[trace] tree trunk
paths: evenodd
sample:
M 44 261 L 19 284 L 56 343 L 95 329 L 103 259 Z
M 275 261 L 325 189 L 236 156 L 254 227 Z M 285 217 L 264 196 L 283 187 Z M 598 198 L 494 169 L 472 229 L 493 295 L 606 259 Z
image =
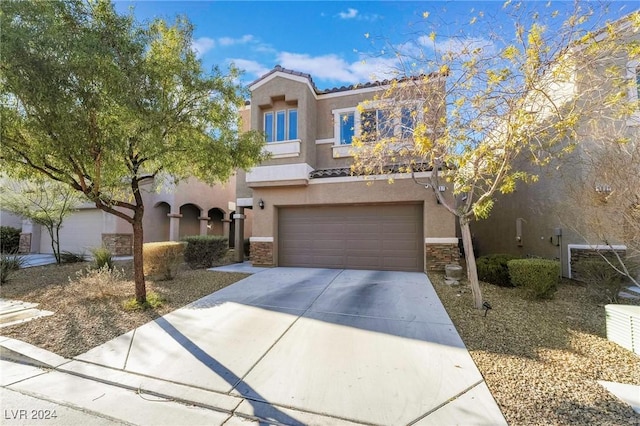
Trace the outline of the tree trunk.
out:
M 459 223 L 460 225 L 467 268 L 467 276 L 471 287 L 474 306 L 477 309 L 482 309 L 482 305 L 483 303 L 481 289 L 479 285 L 475 256 L 473 249 L 471 234 L 469 223 L 469 219 L 463 217 L 459 217 Z
M 135 296 L 138 303 L 142 304 L 146 302 L 146 288 L 143 264 L 143 235 L 142 216 L 143 211 L 138 205 L 138 209 L 134 214 L 132 225 L 133 229 L 133 249 L 134 271 L 135 292 Z
M 51 240 L 51 246 L 56 262 L 56 264 L 60 265 L 61 263 L 59 248 L 59 234 L 56 228 L 55 232 L 53 226 L 49 227 L 50 226 L 45 226 L 50 236 Z

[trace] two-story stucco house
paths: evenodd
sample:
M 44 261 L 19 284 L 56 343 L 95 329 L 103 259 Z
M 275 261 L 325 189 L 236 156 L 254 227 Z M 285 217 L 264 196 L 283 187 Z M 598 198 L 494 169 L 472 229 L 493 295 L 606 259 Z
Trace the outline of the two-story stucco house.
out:
M 266 138 L 266 150 L 271 153 L 271 158 L 246 173 L 239 172 L 237 178 L 236 246 L 243 239 L 244 209 L 252 209 L 251 261 L 255 265 L 368 269 L 379 270 L 421 271 L 443 268 L 445 264 L 457 261 L 459 256 L 454 217 L 435 201 L 435 197 L 405 174 L 394 174 L 394 184 L 389 184 L 389 176 L 352 176 L 351 139 L 362 131 L 363 117 L 376 117 L 375 109 L 362 110 L 385 86 L 385 81 L 320 91 L 314 84 L 311 76 L 277 66 L 250 85 L 251 99 L 242 114 L 246 128 L 264 131 Z M 433 91 L 441 87 L 434 81 Z

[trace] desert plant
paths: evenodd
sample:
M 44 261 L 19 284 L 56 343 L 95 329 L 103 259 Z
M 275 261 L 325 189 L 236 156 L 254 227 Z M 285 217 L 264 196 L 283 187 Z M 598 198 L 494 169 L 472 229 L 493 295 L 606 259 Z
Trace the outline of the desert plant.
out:
M 147 293 L 147 300 L 143 303 L 138 302 L 135 297 L 127 300 L 123 303 L 123 309 L 126 311 L 135 311 L 152 309 L 156 309 L 162 306 L 165 300 L 162 296 L 155 292 L 151 291 Z
M 111 268 L 106 265 L 100 268 L 87 268 L 76 272 L 74 280 L 70 276 L 68 281 L 76 281 L 81 283 L 85 286 L 90 297 L 106 297 L 119 295 L 111 290 L 126 277 L 123 269 Z
M 87 261 L 86 256 L 84 253 L 75 253 L 68 251 L 62 251 L 60 254 L 60 259 L 61 263 L 79 263 Z
M 598 296 L 604 295 L 610 303 L 617 303 L 619 294 L 625 285 L 625 276 L 621 274 L 604 261 L 595 259 L 585 259 L 578 262 L 573 266 L 576 279 L 585 283 L 592 294 Z
M 184 253 L 184 258 L 191 268 L 195 269 L 202 268 L 208 268 L 212 266 L 224 256 L 228 250 L 228 237 L 209 235 L 200 235 L 198 236 L 189 236 L 182 239 L 187 243 Z
M 144 273 L 148 276 L 154 276 L 164 280 L 172 280 L 175 276 L 180 265 L 184 259 L 184 252 L 186 243 L 182 242 L 175 242 L 170 241 L 164 242 L 145 243 L 143 246 L 144 260 Z
M 517 259 L 517 256 L 508 254 L 494 254 L 490 255 L 482 256 L 477 259 L 477 264 L 478 278 L 483 281 L 495 285 L 507 287 L 514 287 L 510 279 L 508 266 L 507 263 L 511 260 Z
M 521 289 L 525 297 L 533 299 L 547 299 L 552 298 L 557 288 L 560 274 L 560 264 L 558 261 L 546 259 L 515 259 L 508 261 L 508 269 L 512 284 Z
M 19 269 L 24 266 L 25 262 L 25 257 L 15 254 L 0 256 L 0 284 L 4 284 L 8 282 L 10 275 L 15 271 Z
M 15 253 L 18 251 L 19 247 L 20 236 L 21 230 L 13 227 L 5 226 L 0 226 L 0 253 Z
M 94 260 L 95 266 L 98 270 L 106 266 L 110 269 L 113 269 L 114 265 L 113 264 L 113 260 L 111 251 L 104 247 L 99 247 L 91 250 Z

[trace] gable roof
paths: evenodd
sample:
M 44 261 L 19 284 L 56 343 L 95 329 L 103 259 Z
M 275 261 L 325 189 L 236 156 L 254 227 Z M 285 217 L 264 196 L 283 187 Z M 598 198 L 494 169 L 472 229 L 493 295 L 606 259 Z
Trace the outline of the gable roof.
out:
M 391 84 L 394 80 L 390 79 L 369 82 L 337 87 L 321 90 L 317 88 L 310 74 L 305 73 L 285 68 L 277 64 L 273 69 L 268 72 L 248 85 L 250 91 L 257 88 L 278 76 L 307 84 L 309 88 L 316 98 L 321 97 L 334 95 L 339 96 L 344 92 L 355 91 L 353 90 L 374 91 L 379 90 Z M 433 77 L 442 76 L 442 73 L 430 73 L 432 74 L 406 77 L 403 77 L 398 80 L 399 82 L 419 79 L 427 77 Z

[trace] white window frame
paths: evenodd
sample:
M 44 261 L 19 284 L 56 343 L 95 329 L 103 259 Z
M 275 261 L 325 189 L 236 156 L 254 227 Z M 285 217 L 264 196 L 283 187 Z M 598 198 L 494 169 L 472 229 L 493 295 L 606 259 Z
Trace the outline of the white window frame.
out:
M 268 144 L 279 143 L 283 143 L 293 141 L 299 141 L 298 132 L 299 134 L 299 119 L 298 108 L 286 108 L 288 109 L 271 110 L 263 112 L 263 130 L 267 135 L 266 123 L 266 119 L 267 115 L 272 114 L 272 140 L 267 142 Z M 277 140 L 277 129 L 278 131 L 277 117 L 279 113 L 284 113 L 284 140 Z M 296 111 L 296 137 L 293 139 L 290 138 L 290 131 L 289 127 L 290 113 L 292 111 Z

